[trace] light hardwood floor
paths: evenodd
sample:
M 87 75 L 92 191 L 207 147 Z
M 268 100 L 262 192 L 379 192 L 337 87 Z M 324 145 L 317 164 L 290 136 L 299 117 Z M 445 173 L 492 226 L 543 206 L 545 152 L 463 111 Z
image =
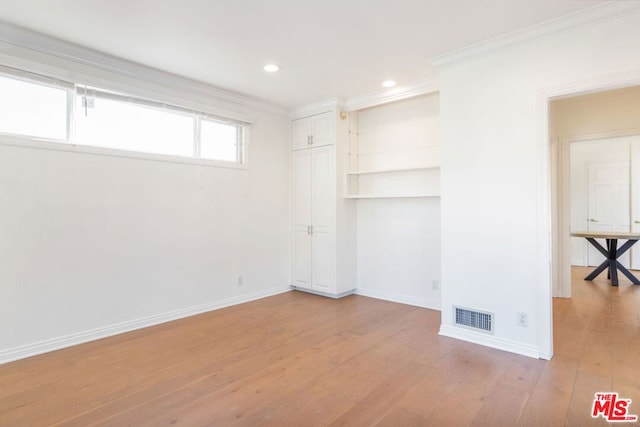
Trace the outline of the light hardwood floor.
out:
M 595 391 L 615 391 L 632 400 L 631 412 L 640 415 L 640 288 L 623 281 L 618 289 L 610 287 L 605 278 L 590 282 L 580 280 L 589 269 L 574 268 L 574 297 L 554 301 L 555 356 L 552 361 L 537 360 L 437 336 L 441 313 L 354 295 L 337 301 L 295 291 L 0 366 L 0 426 L 55 425 L 83 426 L 106 425 L 321 426 L 325 425 L 382 426 L 562 426 L 607 425 L 606 421 L 589 417 Z

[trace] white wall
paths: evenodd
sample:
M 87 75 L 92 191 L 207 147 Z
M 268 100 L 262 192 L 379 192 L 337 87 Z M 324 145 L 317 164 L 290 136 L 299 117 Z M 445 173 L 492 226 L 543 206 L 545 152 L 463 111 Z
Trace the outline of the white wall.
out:
M 442 322 L 441 333 L 533 356 L 549 357 L 551 353 L 551 297 L 550 284 L 551 239 L 548 131 L 546 98 L 552 94 L 588 89 L 609 84 L 629 84 L 640 77 L 640 15 L 635 14 L 448 65 L 440 70 L 442 141 Z M 452 313 L 453 304 L 495 312 L 495 332 L 493 336 L 469 332 L 453 326 Z M 528 313 L 529 327 L 517 326 L 517 312 Z
M 555 139 L 571 140 L 580 137 L 600 137 L 611 136 L 616 133 L 634 133 L 640 130 L 640 86 L 632 87 L 555 100 L 550 105 L 550 127 L 551 137 Z
M 358 293 L 431 308 L 440 308 L 440 198 L 382 198 L 378 199 L 361 199 L 357 201 L 357 273 Z M 437 93 L 395 102 L 357 112 L 358 136 L 358 170 L 364 170 L 439 165 L 439 99 Z M 426 193 L 434 189 L 439 192 L 439 170 L 435 170 L 408 173 L 365 175 L 360 177 L 360 191 L 373 193 L 393 191 L 415 193 Z M 437 289 L 432 289 L 435 280 Z
M 283 115 L 247 108 L 253 118 L 250 137 L 248 170 L 233 169 L 11 146 L 2 143 L 20 143 L 5 137 L 0 142 L 0 322 L 0 362 L 140 326 L 286 290 L 288 282 L 288 186 L 289 122 Z M 206 104 L 206 96 L 190 96 L 177 90 L 140 81 L 139 86 L 149 93 Z M 87 78 L 113 79 L 118 85 L 136 88 L 136 80 L 100 70 L 78 67 Z M 211 107 L 236 108 L 211 98 Z M 239 275 L 245 276 L 243 286 L 238 285 Z M 77 66 L 69 61 L 67 72 Z
M 357 214 L 358 293 L 436 309 L 440 307 L 440 204 L 438 199 L 364 199 L 358 201 Z M 434 290 L 431 285 L 435 279 L 438 289 Z

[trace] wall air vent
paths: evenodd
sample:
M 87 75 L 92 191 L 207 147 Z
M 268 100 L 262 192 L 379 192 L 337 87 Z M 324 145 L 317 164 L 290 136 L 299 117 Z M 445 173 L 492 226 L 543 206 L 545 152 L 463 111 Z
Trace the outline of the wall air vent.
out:
M 494 314 L 491 313 L 454 306 L 454 325 L 461 326 L 482 332 L 493 334 L 494 328 Z

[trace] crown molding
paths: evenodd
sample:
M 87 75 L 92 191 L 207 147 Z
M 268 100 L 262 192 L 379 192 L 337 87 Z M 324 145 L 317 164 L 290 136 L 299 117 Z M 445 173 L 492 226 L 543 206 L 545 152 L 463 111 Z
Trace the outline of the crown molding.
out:
M 290 112 L 289 117 L 293 120 L 302 118 L 321 113 L 336 110 L 341 108 L 343 104 L 341 98 L 329 98 L 299 107 Z
M 439 86 L 437 78 L 428 78 L 419 80 L 409 84 L 400 86 L 383 91 L 363 96 L 355 97 L 347 99 L 344 103 L 345 110 L 349 112 L 405 99 L 416 96 L 439 92 Z
M 332 98 L 319 101 L 315 103 L 305 105 L 292 111 L 290 117 L 292 120 L 306 117 L 324 112 L 338 109 L 349 112 L 371 107 L 422 95 L 439 92 L 439 85 L 436 78 L 420 79 L 409 84 L 396 87 L 391 89 L 362 96 L 354 97 L 344 100 L 340 98 Z
M 179 91 L 189 95 L 195 95 L 199 98 L 207 97 L 215 102 L 268 112 L 286 116 L 287 110 L 263 100 L 244 95 L 216 87 L 209 84 L 191 79 L 144 65 L 53 37 L 15 25 L 0 21 L 0 52 L 7 51 L 13 51 L 17 48 L 30 51 L 97 69 Z M 1 44 L 7 44 L 14 49 L 3 48 Z
M 495 52 L 581 28 L 634 13 L 640 12 L 640 2 L 630 1 L 609 1 L 609 2 L 592 6 L 579 11 L 534 25 L 459 49 L 429 58 L 429 62 L 436 67 L 444 67 Z

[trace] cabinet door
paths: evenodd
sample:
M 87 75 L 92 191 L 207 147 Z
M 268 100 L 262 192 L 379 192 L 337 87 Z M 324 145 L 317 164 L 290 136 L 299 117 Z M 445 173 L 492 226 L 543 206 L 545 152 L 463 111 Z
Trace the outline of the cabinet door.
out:
M 305 118 L 292 121 L 292 149 L 294 150 L 306 148 L 309 148 L 311 144 L 310 136 L 312 135 L 312 127 L 310 118 Z
M 312 284 L 311 289 L 329 293 L 335 293 L 335 266 L 334 236 L 333 233 L 318 231 L 314 229 L 312 239 Z
M 326 232 L 332 230 L 333 220 L 335 209 L 335 179 L 333 155 L 333 147 L 328 146 L 311 149 L 311 168 L 312 172 L 311 183 L 311 192 L 312 196 L 311 203 L 311 223 L 314 227 L 314 230 Z
M 312 271 L 312 247 L 310 229 L 312 218 L 312 150 L 308 149 L 292 152 L 293 164 L 293 214 L 294 228 L 293 232 L 292 275 L 292 281 L 294 285 L 307 288 L 311 288 Z
M 293 259 L 292 284 L 300 288 L 311 289 L 312 275 L 312 236 L 308 233 L 306 229 L 304 231 L 296 229 L 294 233 L 293 250 Z
M 313 116 L 310 119 L 310 129 L 312 137 L 312 146 L 316 147 L 319 146 L 330 145 L 333 143 L 332 120 L 331 121 L 332 113 L 328 112 Z
M 312 177 L 311 181 L 312 189 L 311 215 L 313 227 L 312 242 L 312 288 L 321 291 L 334 292 L 335 262 L 335 234 L 334 230 L 335 214 L 335 180 L 333 150 L 333 146 L 325 146 L 312 149 Z

